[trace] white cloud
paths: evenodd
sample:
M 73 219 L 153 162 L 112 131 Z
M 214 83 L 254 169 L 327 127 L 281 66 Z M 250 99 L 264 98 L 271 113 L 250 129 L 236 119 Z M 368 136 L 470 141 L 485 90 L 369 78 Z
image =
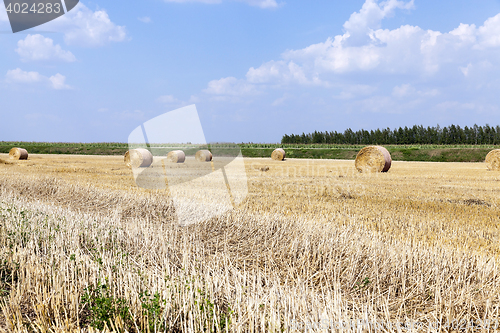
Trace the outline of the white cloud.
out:
M 459 67 L 459 68 L 466 78 L 469 74 L 470 70 L 472 66 L 472 64 L 470 63 L 465 67 Z
M 42 61 L 59 60 L 67 62 L 73 62 L 77 60 L 71 52 L 63 50 L 60 45 L 54 45 L 53 40 L 45 37 L 39 34 L 31 35 L 30 34 L 23 40 L 18 41 L 18 47 L 15 51 L 20 55 L 22 61 Z
M 293 84 L 330 86 L 329 81 L 321 79 L 322 75 L 330 73 L 343 73 L 353 71 L 370 71 L 376 69 L 385 63 L 385 56 L 394 50 L 387 47 L 387 34 L 392 31 L 379 30 L 372 30 L 380 27 L 381 20 L 394 14 L 395 9 L 413 9 L 413 0 L 408 2 L 392 0 L 386 1 L 379 4 L 374 0 L 366 0 L 360 11 L 352 14 L 350 18 L 344 25 L 345 33 L 328 39 L 323 43 L 318 43 L 299 50 L 290 50 L 283 53 L 282 60 L 266 62 L 258 68 L 251 67 L 246 74 L 247 82 L 254 84 L 273 84 L 286 85 Z M 400 39 L 405 42 L 405 35 L 412 34 L 412 30 L 421 31 L 418 27 L 405 26 L 393 36 L 389 36 L 393 39 Z M 393 58 L 386 65 L 393 66 Z
M 127 39 L 126 30 L 124 26 L 119 26 L 112 22 L 105 10 L 100 10 L 92 11 L 80 2 L 75 8 L 65 15 L 53 21 L 47 23 L 42 27 L 45 29 L 55 30 L 64 33 L 64 39 L 67 44 L 88 47 L 98 47 L 113 42 L 120 42 Z
M 491 62 L 487 60 L 483 60 L 483 61 L 473 63 L 471 62 L 466 65 L 468 66 L 460 66 L 459 68 L 462 73 L 465 77 L 470 78 L 477 76 L 478 74 L 482 76 L 482 77 L 486 76 L 492 71 L 496 68 L 495 67 Z
M 395 86 L 393 89 L 392 95 L 398 97 L 404 97 L 415 94 L 416 90 L 412 85 L 408 84 L 403 84 L 399 86 Z
M 150 17 L 145 16 L 143 17 L 138 17 L 138 20 L 144 23 L 151 23 L 152 21 Z
M 263 8 L 275 8 L 279 7 L 282 3 L 275 2 L 277 1 L 275 0 L 232 0 L 234 1 L 243 2 L 249 4 L 249 5 L 258 7 Z M 163 0 L 166 2 L 185 3 L 192 2 L 196 2 L 208 4 L 218 4 L 222 3 L 222 0 Z
M 24 84 L 43 83 L 56 90 L 71 89 L 69 85 L 65 84 L 66 77 L 58 73 L 50 77 L 46 77 L 36 72 L 31 71 L 31 72 L 21 70 L 20 67 L 16 69 L 7 71 L 5 78 L 8 83 Z
M 246 81 L 233 78 L 211 81 L 206 91 L 217 94 L 226 89 L 232 94 L 253 89 L 263 89 L 265 85 L 275 87 L 290 85 L 318 85 L 335 88 L 345 75 L 361 73 L 365 79 L 369 77 L 379 80 L 382 76 L 409 75 L 415 78 L 440 80 L 444 75 L 452 80 L 461 72 L 467 78 L 474 67 L 482 71 L 484 77 L 487 73 L 486 68 L 500 68 L 500 58 L 498 54 L 500 47 L 500 14 L 486 20 L 482 26 L 462 24 L 450 32 L 442 32 L 423 29 L 417 26 L 404 25 L 394 29 L 380 29 L 381 21 L 385 18 L 393 15 L 396 9 L 408 10 L 414 8 L 413 1 L 401 1 L 391 0 L 380 2 L 373 0 L 366 0 L 360 11 L 353 13 L 344 25 L 345 33 L 329 38 L 324 42 L 311 45 L 302 49 L 285 51 L 280 60 L 272 60 L 257 67 L 251 67 L 246 74 Z M 349 98 L 353 95 L 344 91 L 339 98 Z M 402 96 L 401 88 L 395 90 L 393 96 Z M 433 96 L 423 92 L 419 96 Z
M 270 61 L 257 68 L 250 67 L 246 75 L 248 82 L 253 83 L 262 83 L 273 82 L 279 84 L 285 84 L 296 83 L 306 85 L 320 85 L 325 84 L 317 76 L 313 75 L 311 77 L 307 77 L 305 69 L 298 65 L 293 61 L 286 62 L 284 61 Z
M 163 95 L 165 96 L 161 96 L 156 100 L 161 103 L 168 104 L 179 103 L 180 101 L 172 95 Z
M 6 78 L 7 82 L 18 83 L 33 83 L 42 81 L 45 78 L 37 72 L 30 72 L 24 71 L 19 68 L 16 69 L 7 71 Z
M 479 45 L 476 46 L 481 49 L 500 46 L 500 14 L 497 14 L 496 16 L 489 18 L 485 21 L 484 25 L 480 27 L 475 31 L 477 36 L 480 40 Z
M 233 114 L 233 110 L 240 110 L 242 117 L 250 123 L 255 114 L 272 119 L 282 116 L 283 111 L 293 115 L 293 122 L 282 117 L 282 126 L 288 132 L 299 132 L 317 129 L 344 129 L 350 127 L 379 128 L 418 124 L 429 125 L 448 123 L 461 124 L 486 123 L 499 118 L 498 94 L 500 84 L 500 13 L 476 25 L 457 22 L 453 29 L 440 31 L 428 30 L 416 25 L 403 25 L 389 29 L 383 26 L 384 18 L 412 9 L 414 2 L 407 0 L 401 1 L 365 0 L 365 4 L 344 23 L 344 31 L 325 40 L 297 49 L 286 50 L 280 57 L 256 65 L 250 64 L 244 76 L 231 76 L 209 82 L 203 92 L 210 96 L 202 96 L 209 101 L 238 102 L 236 106 L 227 104 L 226 114 Z
M 462 123 L 490 121 L 491 116 L 497 117 L 500 108 L 496 107 L 500 85 L 500 13 L 476 25 L 459 23 L 450 31 L 427 30 L 418 26 L 404 25 L 386 30 L 382 25 L 383 19 L 401 11 L 413 9 L 413 1 L 384 1 L 366 0 L 362 8 L 345 22 L 343 32 L 324 41 L 298 49 L 285 50 L 280 57 L 249 68 L 243 77 L 229 77 L 210 81 L 204 91 L 211 101 L 239 102 L 243 110 L 251 103 L 259 106 L 262 113 L 275 112 L 284 105 L 296 118 L 301 116 L 304 109 L 313 105 L 315 114 L 321 115 L 322 122 L 304 118 L 305 124 L 323 127 L 327 125 L 349 127 L 354 123 L 366 126 L 398 126 L 410 122 L 433 124 L 457 120 Z M 398 116 L 385 119 L 381 114 L 393 114 Z M 331 119 L 343 119 L 342 124 Z
M 58 73 L 53 76 L 49 77 L 49 81 L 52 83 L 52 87 L 57 90 L 70 89 L 72 87 L 66 84 L 65 83 L 66 77 Z
M 276 8 L 280 6 L 281 4 L 278 3 L 274 0 L 240 0 L 238 1 L 244 2 L 250 5 L 255 6 L 262 8 Z
M 223 96 L 237 96 L 254 95 L 258 93 L 257 89 L 254 85 L 250 84 L 244 80 L 239 80 L 233 77 L 229 77 L 225 78 L 222 78 L 218 80 L 213 80 L 208 83 L 208 87 L 203 91 L 209 94 Z
M 351 14 L 349 20 L 345 22 L 343 26 L 346 32 L 346 36 L 350 36 L 346 41 L 352 46 L 362 43 L 366 43 L 370 38 L 370 32 L 374 29 L 380 28 L 382 20 L 387 17 L 391 17 L 393 15 L 396 8 L 403 9 L 413 9 L 414 7 L 413 0 L 407 2 L 395 0 L 389 0 L 378 4 L 376 0 L 366 0 L 360 11 Z
M 477 42 L 476 41 L 476 27 L 473 23 L 472 25 L 460 23 L 460 25 L 455 29 L 451 31 L 450 30 L 450 35 L 456 36 L 459 37 L 459 41 L 465 44 L 469 44 Z
M 287 64 L 283 61 L 270 61 L 255 69 L 252 67 L 249 69 L 246 75 L 247 80 L 252 83 L 261 83 L 268 82 L 275 79 L 279 79 L 282 77 L 282 73 L 284 68 Z

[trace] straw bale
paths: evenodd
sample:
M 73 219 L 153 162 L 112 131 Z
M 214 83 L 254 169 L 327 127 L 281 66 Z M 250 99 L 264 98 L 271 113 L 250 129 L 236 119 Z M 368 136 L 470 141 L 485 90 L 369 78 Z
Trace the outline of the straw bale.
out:
M 181 150 L 176 150 L 169 152 L 167 155 L 167 161 L 173 163 L 184 163 L 185 159 L 185 153 Z
M 284 150 L 285 149 L 280 148 L 276 148 L 272 153 L 271 158 L 274 160 L 281 161 L 285 159 L 286 154 Z
M 136 168 L 143 167 L 149 167 L 153 162 L 153 157 L 152 153 L 148 150 L 143 148 L 136 148 L 138 149 L 133 149 L 126 152 L 124 157 L 124 161 L 128 167 Z
M 386 172 L 390 169 L 392 161 L 390 154 L 385 147 L 377 146 L 368 146 L 359 151 L 356 158 L 355 162 L 355 166 L 358 171 L 363 173 L 372 172 Z
M 487 166 L 488 170 L 493 170 L 497 171 L 500 170 L 500 149 L 496 149 L 489 152 L 486 157 L 485 162 Z
M 200 162 L 208 162 L 212 161 L 212 153 L 208 150 L 199 150 L 195 155 L 195 159 Z
M 10 159 L 19 160 L 27 160 L 28 158 L 28 153 L 26 149 L 15 147 L 17 148 L 12 148 L 9 153 L 9 157 Z

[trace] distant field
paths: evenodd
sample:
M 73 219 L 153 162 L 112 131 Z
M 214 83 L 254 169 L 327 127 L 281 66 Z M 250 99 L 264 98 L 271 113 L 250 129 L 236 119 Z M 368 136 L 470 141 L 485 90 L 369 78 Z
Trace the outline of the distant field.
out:
M 388 145 L 386 147 L 391 154 L 393 160 L 400 161 L 456 162 L 482 162 L 490 150 L 499 148 L 499 146 L 490 145 Z M 274 149 L 280 147 L 286 149 L 287 157 L 294 158 L 325 159 L 355 159 L 357 153 L 365 145 L 359 145 L 297 144 L 263 144 L 243 143 L 238 145 L 241 149 L 244 157 L 269 157 Z M 0 142 L 0 153 L 8 153 L 11 148 L 19 146 L 26 149 L 32 154 L 68 154 L 91 155 L 123 155 L 128 149 L 128 144 L 124 143 L 52 143 L 30 142 Z
M 8 153 L 12 147 L 22 147 L 28 150 L 29 153 L 36 154 L 71 154 L 94 155 L 123 155 L 127 150 L 129 145 L 122 143 L 55 143 L 33 142 L 0 142 L 0 153 Z

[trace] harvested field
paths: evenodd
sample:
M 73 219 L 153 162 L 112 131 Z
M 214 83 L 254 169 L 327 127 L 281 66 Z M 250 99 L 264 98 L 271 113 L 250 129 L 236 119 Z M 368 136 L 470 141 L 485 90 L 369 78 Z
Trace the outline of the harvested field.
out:
M 0 326 L 4 331 L 71 332 L 107 328 L 112 331 L 239 332 L 326 331 L 320 329 L 344 323 L 345 331 L 360 332 L 351 323 L 361 319 L 378 326 L 380 331 L 394 332 L 395 323 L 421 324 L 414 331 L 429 331 L 431 327 L 467 321 L 470 333 L 500 317 L 500 273 L 498 268 L 500 251 L 500 172 L 487 171 L 484 163 L 393 162 L 389 173 L 358 174 L 353 161 L 331 160 L 297 160 L 245 159 L 250 194 L 236 209 L 202 223 L 181 227 L 174 223 L 174 209 L 167 190 L 149 190 L 136 188 L 131 170 L 124 164 L 122 156 L 30 155 L 29 160 L 0 164 L 0 280 L 3 297 Z M 107 317 L 97 315 L 96 307 L 106 313 Z M 103 298 L 112 306 L 104 307 Z

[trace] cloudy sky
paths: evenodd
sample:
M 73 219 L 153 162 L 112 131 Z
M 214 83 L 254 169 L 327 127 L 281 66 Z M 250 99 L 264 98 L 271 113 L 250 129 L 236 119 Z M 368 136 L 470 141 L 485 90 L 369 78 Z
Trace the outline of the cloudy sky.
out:
M 186 105 L 195 104 L 208 141 L 258 142 L 279 142 L 283 134 L 322 131 L 336 131 L 406 126 L 500 124 L 500 0 L 337 1 L 333 0 L 300 1 L 296 0 L 145 0 L 138 1 L 84 0 L 66 15 L 36 28 L 15 34 L 11 32 L 4 5 L 0 5 L 0 140 L 87 142 L 126 142 L 131 131 L 149 119 Z

